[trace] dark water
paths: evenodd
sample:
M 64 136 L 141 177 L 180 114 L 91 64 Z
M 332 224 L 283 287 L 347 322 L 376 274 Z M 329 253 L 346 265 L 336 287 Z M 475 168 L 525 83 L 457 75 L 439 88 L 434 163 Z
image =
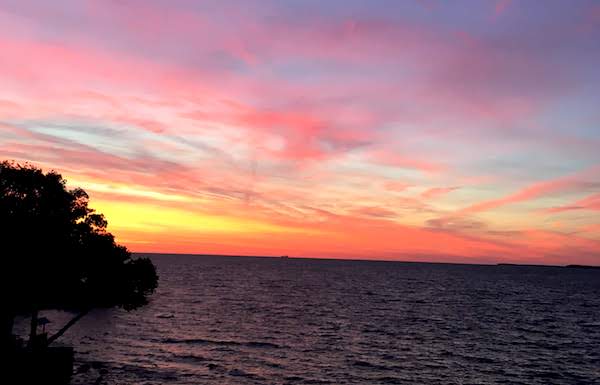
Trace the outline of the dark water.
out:
M 311 260 L 180 256 L 154 256 L 161 278 L 159 289 L 149 306 L 132 313 L 117 310 L 97 311 L 71 330 L 62 342 L 76 345 L 79 370 L 86 372 L 74 376 L 74 383 L 89 384 L 102 377 L 101 383 L 112 384 L 517 384 L 575 384 L 600 383 L 600 271 L 542 267 L 487 266 Z M 49 317 L 58 322 L 58 315 L 48 313 Z

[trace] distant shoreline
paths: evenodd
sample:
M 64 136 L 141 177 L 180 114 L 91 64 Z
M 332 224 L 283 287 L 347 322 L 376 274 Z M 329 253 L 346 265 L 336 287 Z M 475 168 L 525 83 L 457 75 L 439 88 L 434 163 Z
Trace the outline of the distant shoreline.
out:
M 525 264 L 503 263 L 498 263 L 497 266 L 507 266 L 530 267 L 558 267 L 562 268 L 579 269 L 600 269 L 600 266 L 586 265 L 575 264 L 563 265 L 545 265 L 529 264 Z
M 564 266 L 567 268 L 587 269 L 600 269 L 600 266 L 582 265 L 572 264 L 574 265 L 570 265 Z
M 487 266 L 495 266 L 500 267 L 504 266 L 519 267 L 561 268 L 578 269 L 600 269 L 600 266 L 575 264 L 563 265 L 522 264 L 514 263 L 476 263 L 454 262 L 441 262 L 421 261 L 399 260 L 369 259 L 336 258 L 314 257 L 302 257 L 286 256 L 283 259 L 281 255 L 244 255 L 222 254 L 201 254 L 179 253 L 136 252 L 132 252 L 132 254 L 150 256 L 154 255 L 161 256 L 179 256 L 202 257 L 248 258 L 281 259 L 286 261 L 293 260 L 314 260 L 337 261 L 364 262 L 380 262 L 395 263 L 418 264 L 456 265 Z

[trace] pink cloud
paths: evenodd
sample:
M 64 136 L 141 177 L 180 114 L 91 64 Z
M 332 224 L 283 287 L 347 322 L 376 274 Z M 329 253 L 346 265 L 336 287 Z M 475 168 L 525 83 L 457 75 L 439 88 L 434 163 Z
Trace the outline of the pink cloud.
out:
M 600 25 L 600 5 L 593 4 L 583 13 L 582 20 L 578 26 L 578 30 L 583 33 L 593 33 L 595 29 L 597 29 Z
M 511 4 L 513 0 L 497 0 L 494 8 L 494 12 L 496 16 L 499 16 L 503 14 Z
M 197 69 L 184 61 L 150 61 L 143 55 L 136 55 L 124 50 L 107 50 L 103 45 L 81 46 L 74 42 L 61 46 L 29 42 L 0 42 L 8 56 L 20 57 L 19 51 L 36 61 L 60 56 L 60 61 L 50 61 L 48 68 L 36 69 L 16 65 L 5 70 L 23 80 L 36 76 L 42 81 L 38 88 L 54 94 L 66 83 L 102 88 L 128 88 L 139 93 L 158 93 L 169 99 L 189 98 L 204 106 L 207 99 L 251 99 L 253 94 L 261 95 L 261 99 L 294 102 L 298 96 L 308 100 L 316 99 L 310 111 L 303 107 L 278 109 L 258 105 L 252 110 L 238 115 L 233 111 L 204 111 L 207 118 L 220 121 L 228 120 L 253 129 L 281 130 L 287 146 L 271 154 L 276 157 L 296 159 L 311 158 L 321 159 L 340 149 L 352 148 L 373 139 L 369 131 L 375 131 L 383 123 L 400 119 L 407 123 L 430 125 L 442 118 L 470 116 L 471 121 L 510 121 L 521 118 L 533 110 L 528 101 L 509 101 L 478 88 L 503 74 L 523 71 L 536 66 L 527 65 L 511 58 L 502 60 L 499 66 L 485 45 L 475 41 L 475 47 L 450 42 L 444 37 L 413 25 L 396 24 L 383 20 L 367 19 L 335 24 L 317 18 L 310 32 L 296 26 L 274 24 L 267 27 L 245 22 L 239 28 L 248 29 L 247 40 L 260 52 L 255 55 L 289 59 L 299 54 L 313 58 L 323 57 L 341 62 L 356 54 L 355 61 L 369 60 L 363 65 L 370 65 L 391 57 L 407 68 L 418 66 L 414 80 L 397 85 L 351 79 L 347 82 L 334 82 L 324 87 L 322 83 L 294 84 L 269 76 L 254 82 L 230 72 L 201 67 Z M 169 11 L 169 24 L 176 28 L 162 31 L 175 37 L 187 38 L 179 28 L 187 32 L 213 28 L 223 32 L 210 18 Z M 397 104 L 426 106 L 427 113 L 417 110 L 400 111 L 390 108 L 385 111 L 369 111 L 370 107 L 358 108 L 355 103 L 347 108 L 340 107 L 345 102 L 323 103 L 318 100 L 321 94 L 333 99 L 340 97 L 359 98 L 360 105 L 378 99 L 384 106 L 387 98 L 395 100 Z M 375 155 L 389 164 L 432 170 L 440 168 L 430 162 Z M 153 131 L 161 131 L 160 123 L 142 116 L 135 116 L 136 123 Z M 272 39 L 273 31 L 285 28 L 291 39 L 283 44 Z M 153 12 L 151 19 L 163 19 L 165 10 L 149 7 L 143 12 Z M 144 23 L 124 24 L 135 31 L 156 28 Z M 406 48 L 407 55 L 389 55 L 390 49 L 396 50 Z M 225 33 L 218 36 L 226 42 L 231 38 Z M 381 43 L 374 47 L 371 43 L 375 38 Z M 500 84 L 516 84 L 500 79 Z M 464 89 L 466 84 L 477 89 Z M 222 47 L 220 40 L 212 43 Z M 428 113 L 432 109 L 439 111 L 435 114 Z M 371 49 L 374 55 L 365 55 Z M 116 10 L 109 7 L 108 14 Z M 423 66 L 423 62 L 436 64 Z
M 456 190 L 460 188 L 461 187 L 438 187 L 436 188 L 431 188 L 421 193 L 420 196 L 425 199 L 429 199 L 436 198 L 449 193 Z
M 166 131 L 166 126 L 163 124 L 155 120 L 146 119 L 142 119 L 129 116 L 118 116 L 115 120 L 126 123 L 131 124 L 136 126 L 147 130 L 154 133 L 162 133 Z
M 364 216 L 368 217 L 381 218 L 393 218 L 397 216 L 396 212 L 384 207 L 372 207 L 366 206 L 368 207 L 363 207 L 353 210 L 353 213 L 358 215 L 362 217 Z
M 411 184 L 395 181 L 389 181 L 384 183 L 384 188 L 387 190 L 397 192 L 401 192 L 412 186 Z
M 555 207 L 546 210 L 546 212 L 551 213 L 556 213 L 575 210 L 589 210 L 600 211 L 600 193 L 596 193 L 574 202 L 563 206 Z
M 585 225 L 580 228 L 579 231 L 585 234 L 595 236 L 595 237 L 600 239 L 600 223 L 594 223 L 596 224 Z
M 600 170 L 600 166 L 595 166 L 578 173 L 564 177 L 542 182 L 539 182 L 526 187 L 512 194 L 503 197 L 474 204 L 459 211 L 462 214 L 469 214 L 491 210 L 507 205 L 520 202 L 532 200 L 540 197 L 562 192 L 575 190 L 585 184 L 585 178 L 598 177 Z
M 445 165 L 432 162 L 403 155 L 402 153 L 383 149 L 366 152 L 368 159 L 376 163 L 389 166 L 420 170 L 421 171 L 429 173 L 435 173 L 440 172 L 446 169 Z

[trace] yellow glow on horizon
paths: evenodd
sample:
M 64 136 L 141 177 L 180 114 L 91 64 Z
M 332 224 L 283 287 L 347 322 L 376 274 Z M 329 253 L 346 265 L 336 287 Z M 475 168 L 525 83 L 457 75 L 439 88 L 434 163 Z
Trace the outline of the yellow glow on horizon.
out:
M 257 233 L 275 233 L 304 232 L 304 230 L 282 226 L 254 220 L 224 216 L 210 215 L 198 212 L 168 207 L 163 205 L 144 203 L 119 202 L 95 199 L 91 206 L 99 212 L 105 215 L 109 222 L 109 231 L 118 234 L 120 230 L 134 230 L 151 233 L 169 232 L 228 233 L 244 233 L 248 234 Z
M 101 183 L 85 180 L 78 180 L 69 178 L 69 185 L 81 187 L 89 193 L 96 192 L 122 195 L 135 197 L 146 198 L 162 201 L 185 202 L 190 202 L 198 199 L 177 194 L 168 194 L 138 187 L 133 188 L 123 184 L 109 183 L 111 184 Z

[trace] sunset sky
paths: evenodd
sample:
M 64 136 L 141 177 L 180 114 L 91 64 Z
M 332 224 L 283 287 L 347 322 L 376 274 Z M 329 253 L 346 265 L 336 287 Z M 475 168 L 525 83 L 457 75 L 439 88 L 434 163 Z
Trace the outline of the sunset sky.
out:
M 0 158 L 26 162 L 62 173 L 71 187 L 81 186 L 90 194 L 92 206 L 107 216 L 110 231 L 132 251 L 261 255 L 496 263 L 600 264 L 600 1 L 457 1 L 426 0 L 384 1 L 324 0 L 272 1 L 96 1 L 62 0 L 50 1 L 0 0 Z

